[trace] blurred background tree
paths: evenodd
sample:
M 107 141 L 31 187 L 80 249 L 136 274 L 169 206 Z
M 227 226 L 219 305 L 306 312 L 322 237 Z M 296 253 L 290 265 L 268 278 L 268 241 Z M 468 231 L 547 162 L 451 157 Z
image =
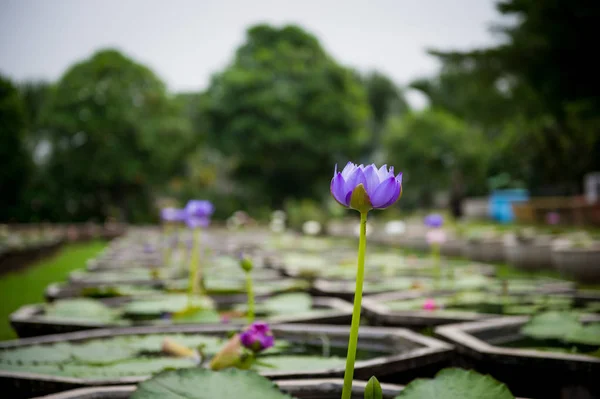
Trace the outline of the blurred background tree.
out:
M 17 88 L 7 79 L 0 75 L 0 158 L 2 162 L 0 169 L 0 221 L 15 221 L 22 218 L 24 209 L 22 203 L 32 169 L 31 159 L 26 147 L 27 117 L 23 100 Z
M 487 173 L 486 167 L 489 156 L 482 131 L 470 126 L 462 119 L 446 111 L 433 109 L 428 109 L 423 111 L 410 113 L 402 117 L 391 118 L 385 130 L 384 137 L 385 156 L 390 165 L 402 165 L 403 181 L 410 190 L 403 191 L 403 205 L 407 207 L 432 207 L 434 200 L 434 194 L 441 191 L 450 191 L 450 196 L 479 195 L 484 193 L 485 181 Z
M 522 170 L 520 176 L 536 194 L 573 194 L 581 192 L 582 177 L 587 171 L 600 169 L 600 159 L 597 155 L 600 150 L 600 82 L 597 78 L 598 64 L 590 58 L 589 48 L 595 48 L 598 22 L 600 15 L 600 2 L 585 0 L 560 0 L 548 1 L 526 0 L 506 0 L 498 3 L 497 9 L 503 14 L 517 17 L 517 23 L 495 27 L 506 37 L 506 42 L 499 46 L 467 52 L 434 52 L 446 64 L 467 63 L 481 73 L 498 77 L 508 100 L 513 104 L 512 110 L 506 115 L 501 107 L 498 115 L 502 133 L 496 166 L 508 160 L 516 172 L 523 163 L 530 165 Z M 482 116 L 487 119 L 485 111 Z
M 286 198 L 321 198 L 333 172 L 333 164 L 359 156 L 366 137 L 366 123 L 369 111 L 365 90 L 352 71 L 338 64 L 324 51 L 315 37 L 296 26 L 286 26 L 280 29 L 266 25 L 259 25 L 248 29 L 245 43 L 238 49 L 234 60 L 225 70 L 215 76 L 208 90 L 209 101 L 210 137 L 212 145 L 234 159 L 233 177 L 246 194 L 245 203 L 250 207 L 258 205 L 280 207 Z
M 183 159 L 192 139 L 189 121 L 179 106 L 167 93 L 164 84 L 147 68 L 113 50 L 103 50 L 69 69 L 58 83 L 49 100 L 43 123 L 49 134 L 51 149 L 48 164 L 48 176 L 61 184 L 51 189 L 63 205 L 62 211 L 72 220 L 103 219 L 110 215 L 135 222 L 147 220 L 152 202 L 151 188 L 164 181 L 183 167 Z

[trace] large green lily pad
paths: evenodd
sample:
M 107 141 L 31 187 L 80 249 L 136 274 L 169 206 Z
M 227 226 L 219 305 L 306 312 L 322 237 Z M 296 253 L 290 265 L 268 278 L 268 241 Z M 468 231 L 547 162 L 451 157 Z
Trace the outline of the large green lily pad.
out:
M 536 339 L 551 339 L 564 340 L 571 332 L 580 328 L 579 316 L 575 313 L 552 311 L 543 313 L 533 316 L 527 324 L 522 327 L 521 333 L 529 337 Z
M 269 380 L 251 371 L 232 369 L 216 372 L 204 369 L 189 369 L 166 372 L 162 373 L 145 382 L 140 383 L 137 389 L 130 399 L 239 399 L 294 399 L 290 396 L 283 393 Z
M 114 322 L 119 319 L 120 313 L 98 301 L 84 298 L 67 299 L 59 300 L 44 306 L 44 314 L 46 318 L 66 320 L 72 319 L 88 321 L 92 321 L 100 323 L 109 323 Z
M 503 384 L 488 375 L 482 375 L 471 370 L 465 370 L 452 368 L 442 370 L 436 375 L 434 379 L 417 379 L 408 384 L 404 390 L 395 398 L 400 399 L 509 399 L 514 399 L 514 397 L 508 388 Z

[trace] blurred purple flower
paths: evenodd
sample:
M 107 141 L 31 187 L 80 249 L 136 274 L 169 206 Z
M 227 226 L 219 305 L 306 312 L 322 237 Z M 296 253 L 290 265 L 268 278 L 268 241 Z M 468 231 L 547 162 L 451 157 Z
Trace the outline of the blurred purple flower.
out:
M 171 208 L 165 208 L 161 209 L 161 219 L 166 222 L 181 222 L 185 220 L 186 214 L 185 210 L 169 207 Z
M 273 346 L 274 344 L 274 338 L 268 324 L 263 322 L 254 322 L 246 330 L 241 333 L 240 340 L 243 346 L 257 353 Z
M 429 227 L 434 228 L 438 228 L 442 226 L 444 221 L 442 216 L 438 214 L 430 214 L 424 218 L 424 224 Z
M 210 224 L 210 218 L 214 211 L 214 206 L 210 201 L 204 200 L 190 200 L 185 208 L 185 220 L 189 228 L 206 227 Z
M 548 212 L 546 215 L 546 222 L 551 225 L 555 225 L 559 223 L 560 221 L 560 214 L 557 212 Z
M 392 205 L 400 198 L 402 191 L 402 172 L 394 177 L 394 167 L 387 168 L 387 164 L 378 169 L 374 164 L 366 166 L 362 165 L 357 165 L 349 162 L 342 171 L 338 172 L 336 164 L 333 178 L 331 182 L 330 189 L 332 195 L 336 201 L 342 205 L 362 212 L 366 212 L 371 209 L 384 209 Z

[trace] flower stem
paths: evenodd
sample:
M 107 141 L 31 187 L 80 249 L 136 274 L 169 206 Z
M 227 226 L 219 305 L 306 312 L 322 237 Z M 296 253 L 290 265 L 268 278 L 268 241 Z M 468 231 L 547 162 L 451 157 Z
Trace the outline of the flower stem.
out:
M 356 282 L 353 311 L 349 339 L 342 395 L 342 399 L 350 399 L 352 394 L 352 386 L 357 346 L 360 320 L 363 286 L 364 274 L 364 266 L 366 246 L 366 234 L 367 212 L 361 212 L 360 230 Z
M 200 232 L 200 228 L 196 228 L 193 230 L 192 247 L 190 257 L 189 274 L 188 297 L 188 307 L 192 307 L 192 301 L 193 295 L 197 293 L 198 286 L 197 282 L 199 270 L 198 259 Z
M 169 266 L 171 255 L 171 244 L 172 226 L 169 224 L 165 224 L 164 229 L 164 239 L 165 243 L 164 254 L 164 260 L 163 260 L 165 268 Z
M 440 244 L 436 243 L 432 243 L 431 249 L 433 260 L 435 276 L 435 285 L 438 290 L 440 288 L 441 272 L 440 246 Z
M 247 312 L 248 322 L 251 323 L 254 321 L 255 315 L 255 310 L 254 312 L 255 305 L 253 287 L 253 283 L 251 275 L 251 272 L 247 272 L 246 275 L 247 301 L 248 299 L 248 308 Z

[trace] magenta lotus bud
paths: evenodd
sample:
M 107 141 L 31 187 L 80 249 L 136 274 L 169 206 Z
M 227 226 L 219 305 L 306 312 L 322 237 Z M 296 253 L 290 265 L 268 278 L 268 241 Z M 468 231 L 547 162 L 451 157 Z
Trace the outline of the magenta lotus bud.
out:
M 272 347 L 274 344 L 274 338 L 268 324 L 263 322 L 254 322 L 240 335 L 240 340 L 243 346 L 251 350 L 256 353 Z
M 438 307 L 434 299 L 430 298 L 427 298 L 423 304 L 423 309 L 426 310 L 434 310 L 438 308 Z

